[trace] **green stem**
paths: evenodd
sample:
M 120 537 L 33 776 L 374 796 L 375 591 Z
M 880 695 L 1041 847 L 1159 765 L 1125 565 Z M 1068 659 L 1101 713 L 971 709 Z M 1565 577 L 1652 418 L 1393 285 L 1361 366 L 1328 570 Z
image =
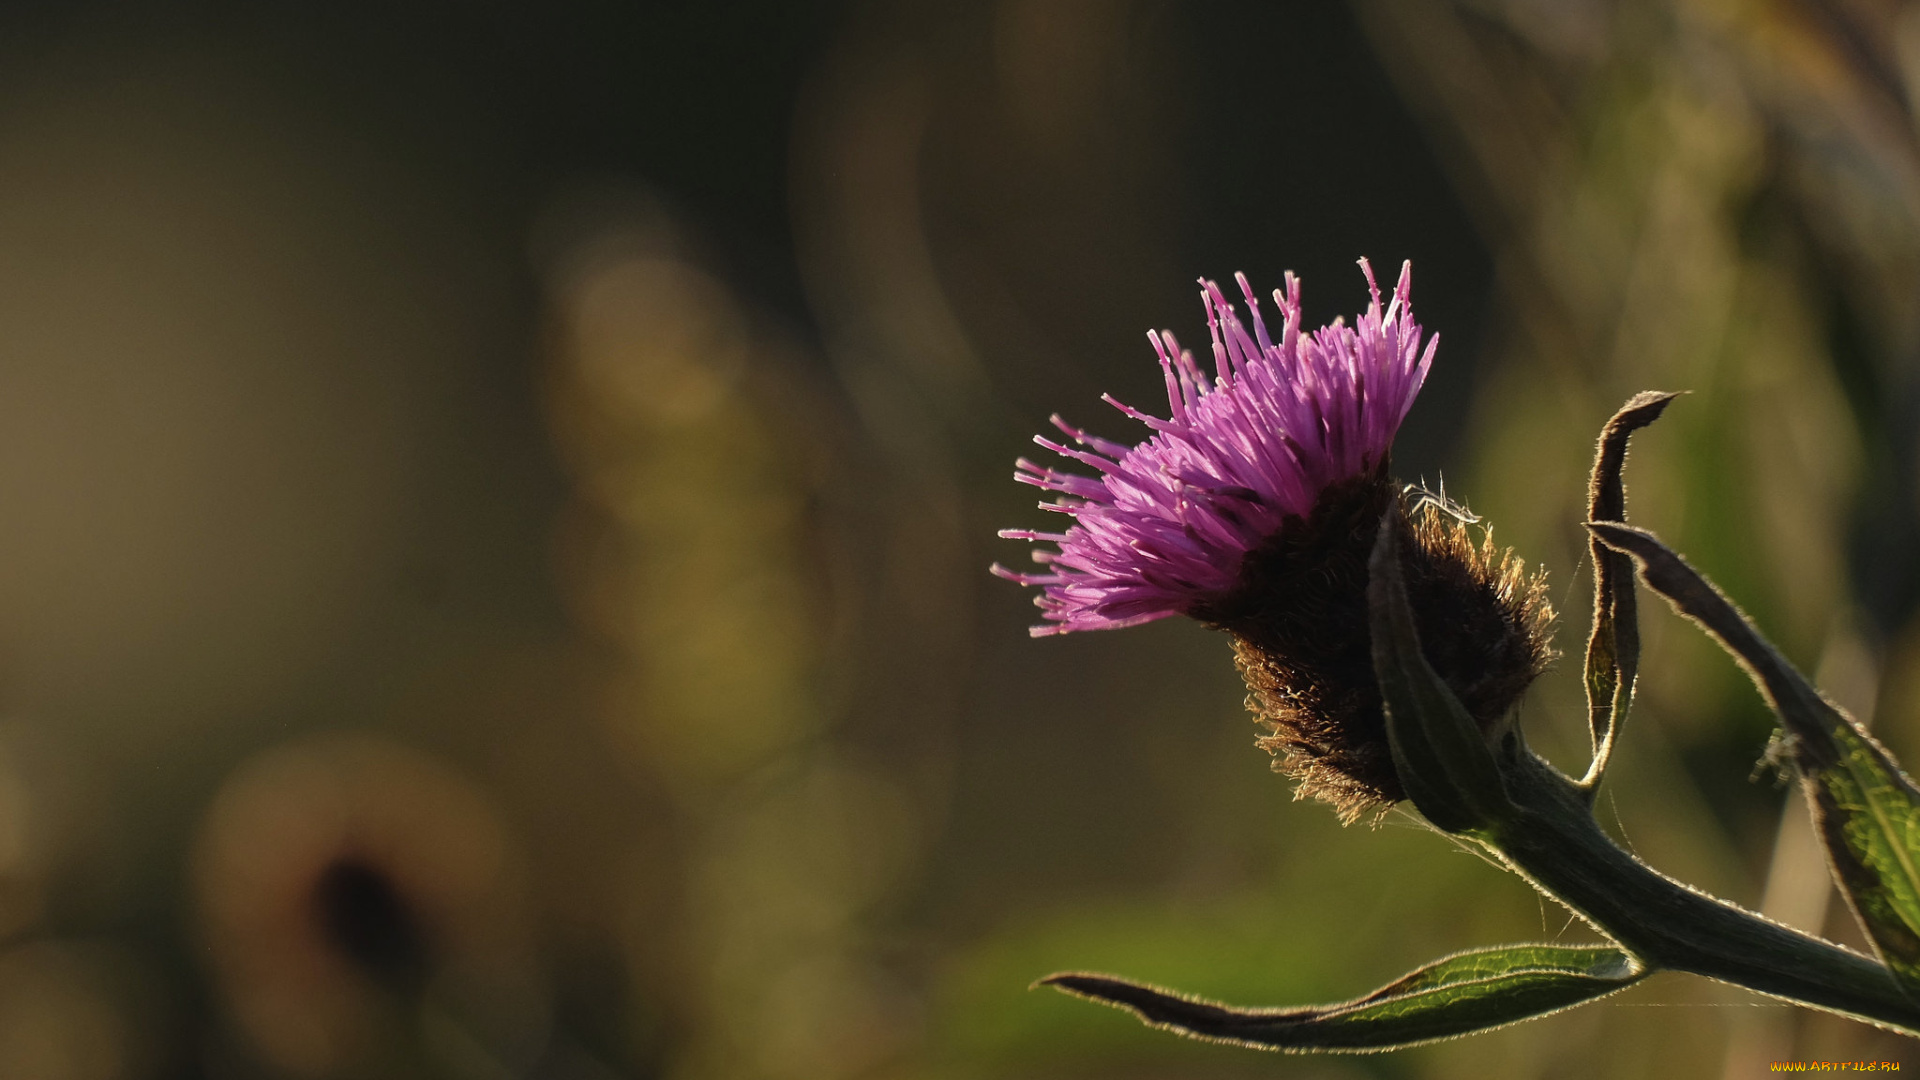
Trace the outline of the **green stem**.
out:
M 1891 972 L 1879 963 L 1694 890 L 1655 871 L 1613 843 L 1596 825 L 1580 787 L 1522 746 L 1511 747 L 1504 778 L 1516 809 L 1476 837 L 1524 878 L 1577 913 L 1651 966 L 1693 973 L 1839 1013 L 1920 1036 L 1920 1007 L 1904 995 Z

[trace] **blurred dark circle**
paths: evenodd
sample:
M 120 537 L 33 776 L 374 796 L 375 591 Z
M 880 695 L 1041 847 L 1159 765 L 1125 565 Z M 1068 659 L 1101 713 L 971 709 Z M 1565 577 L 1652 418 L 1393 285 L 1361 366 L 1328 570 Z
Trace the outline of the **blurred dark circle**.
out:
M 549 1001 L 539 956 L 529 933 L 525 877 L 517 845 L 484 791 L 461 773 L 427 754 L 374 735 L 336 733 L 275 747 L 242 764 L 217 794 L 201 830 L 193 865 L 202 930 L 226 1011 L 252 1051 L 275 1069 L 307 1076 L 364 1070 L 404 1052 L 429 1018 L 503 1066 L 535 1059 L 546 1043 Z
M 416 991 L 430 965 L 428 941 L 417 916 L 388 873 L 361 858 L 346 855 L 323 868 L 312 890 L 313 909 L 327 941 L 379 981 L 402 991 Z

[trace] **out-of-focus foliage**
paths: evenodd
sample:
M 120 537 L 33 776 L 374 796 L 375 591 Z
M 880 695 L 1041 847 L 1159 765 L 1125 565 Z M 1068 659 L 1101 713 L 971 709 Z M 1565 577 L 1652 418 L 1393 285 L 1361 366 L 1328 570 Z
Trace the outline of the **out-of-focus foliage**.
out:
M 1587 939 L 1523 886 L 1402 817 L 1345 831 L 1267 770 L 1224 642 L 1188 624 L 1030 642 L 1027 597 L 983 568 L 1018 555 L 993 529 L 1044 521 L 1010 464 L 1054 410 L 1110 438 L 1140 435 L 1099 393 L 1152 409 L 1162 388 L 1143 330 L 1204 331 L 1192 278 L 1301 272 L 1312 321 L 1360 308 L 1359 256 L 1415 263 L 1414 304 L 1444 343 L 1396 452 L 1401 473 L 1447 483 L 1552 578 L 1567 626 L 1583 625 L 1581 482 L 1598 424 L 1635 389 L 1689 390 L 1627 466 L 1633 514 L 1697 558 L 1790 652 L 1909 759 L 1920 756 L 1920 530 L 1914 523 L 1920 249 L 1909 79 L 1920 21 L 1881 2 L 1169 3 L 1160 0 L 234 5 L 98 1 L 0 10 L 0 1075 L 83 1078 L 329 1076 L 778 1078 L 1709 1075 L 1771 1056 L 1899 1056 L 1869 1035 L 1689 980 L 1661 976 L 1598 1005 L 1481 1038 L 1364 1060 L 1285 1059 L 1173 1039 L 1028 983 L 1060 968 L 1111 970 L 1249 1005 L 1348 999 L 1433 956 L 1504 941 Z M 1626 839 L 1657 865 L 1804 926 L 1841 918 L 1775 787 L 1747 777 L 1768 736 L 1763 713 L 1729 663 L 1663 614 L 1648 618 L 1643 705 L 1608 778 Z M 1573 768 L 1586 741 L 1576 677 L 1564 670 L 1522 708 L 1533 739 Z

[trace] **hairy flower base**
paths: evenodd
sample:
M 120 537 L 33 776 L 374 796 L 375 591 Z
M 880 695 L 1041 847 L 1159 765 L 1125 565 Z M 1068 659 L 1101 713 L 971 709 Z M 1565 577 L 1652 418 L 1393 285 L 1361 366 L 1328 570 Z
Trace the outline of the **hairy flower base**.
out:
M 1305 520 L 1296 518 L 1243 560 L 1238 586 L 1190 614 L 1234 636 L 1237 665 L 1250 691 L 1248 707 L 1271 733 L 1258 742 L 1276 756 L 1275 768 L 1298 781 L 1297 795 L 1325 800 L 1346 824 L 1405 797 L 1392 763 L 1372 660 L 1366 594 L 1368 561 L 1383 513 L 1398 498 L 1412 525 L 1401 562 L 1424 654 L 1484 731 L 1498 723 L 1554 656 L 1549 644 L 1550 611 L 1543 573 L 1526 574 L 1521 559 L 1494 547 L 1486 530 L 1476 546 L 1466 522 L 1432 499 L 1400 495 L 1383 468 L 1327 488 Z

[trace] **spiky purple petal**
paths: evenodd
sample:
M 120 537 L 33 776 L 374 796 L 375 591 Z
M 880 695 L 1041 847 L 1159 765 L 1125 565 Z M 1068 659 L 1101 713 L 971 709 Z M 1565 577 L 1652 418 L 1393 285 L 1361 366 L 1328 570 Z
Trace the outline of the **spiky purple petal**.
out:
M 1092 477 L 1018 460 L 1016 479 L 1056 493 L 1059 500 L 1041 505 L 1074 518 L 1064 534 L 1008 529 L 1001 536 L 1058 544 L 1058 551 L 1034 550 L 1042 573 L 1018 573 L 995 564 L 993 573 L 1043 590 L 1036 600 L 1045 620 L 1032 629 L 1034 636 L 1130 626 L 1187 611 L 1234 588 L 1245 556 L 1280 531 L 1289 517 L 1305 517 L 1325 488 L 1380 466 L 1430 367 L 1439 335 L 1425 344 L 1410 307 L 1410 263 L 1405 265 L 1385 308 L 1369 263 L 1361 259 L 1372 301 L 1350 327 L 1341 319 L 1310 333 L 1302 333 L 1299 280 L 1289 272 L 1273 297 L 1283 318 L 1279 341 L 1271 339 L 1245 275 L 1234 277 L 1253 322 L 1251 335 L 1216 282 L 1201 281 L 1215 372 L 1211 381 L 1169 332 L 1148 333 L 1163 372 L 1170 416 L 1163 420 L 1106 397 L 1122 413 L 1145 424 L 1153 434 L 1133 448 L 1092 436 L 1054 416 L 1053 424 L 1083 450 L 1037 436 L 1037 444 L 1099 473 Z

